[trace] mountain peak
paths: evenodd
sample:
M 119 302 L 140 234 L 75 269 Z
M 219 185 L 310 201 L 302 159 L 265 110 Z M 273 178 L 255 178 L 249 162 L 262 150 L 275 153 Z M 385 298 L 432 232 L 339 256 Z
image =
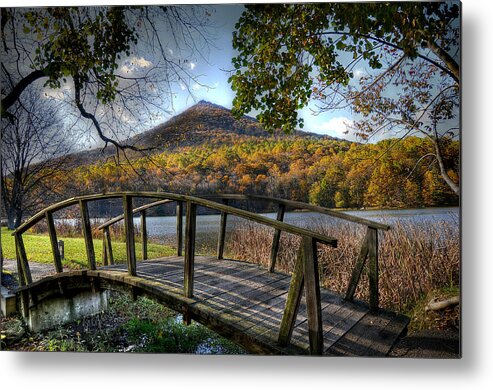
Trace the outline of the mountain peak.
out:
M 204 100 L 201 100 L 191 107 L 188 109 L 199 108 L 211 108 L 218 109 L 226 111 L 230 111 L 230 110 L 220 105 Z

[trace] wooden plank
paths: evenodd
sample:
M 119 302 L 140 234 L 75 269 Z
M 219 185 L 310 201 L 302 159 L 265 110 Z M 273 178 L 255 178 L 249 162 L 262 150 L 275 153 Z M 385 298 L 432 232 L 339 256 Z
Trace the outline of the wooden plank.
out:
M 19 274 L 19 280 L 22 286 L 30 285 L 32 282 L 32 277 L 26 253 L 22 235 L 20 234 L 15 234 L 16 255 L 17 259 L 18 268 Z
M 104 233 L 103 234 L 102 251 L 102 262 L 103 266 L 105 266 L 109 265 L 108 262 L 107 246 L 106 241 L 106 237 Z
M 177 245 L 177 256 L 182 256 L 183 238 L 183 202 L 181 201 L 177 201 L 176 208 L 176 223 Z
M 109 227 L 107 227 L 103 229 L 105 251 L 108 258 L 108 263 L 111 265 L 115 264 L 114 261 L 112 246 L 111 237 Z
M 408 325 L 410 321 L 409 317 L 399 314 L 392 313 L 392 318 L 385 328 L 378 333 L 378 337 L 375 337 L 369 347 L 365 352 L 365 356 L 386 356 L 390 351 L 392 347 L 396 342 L 407 330 Z
M 284 285 L 288 286 L 288 277 L 283 275 L 279 279 L 271 277 L 270 273 L 267 271 L 266 271 L 243 281 L 239 287 L 232 284 L 227 284 L 223 293 L 210 298 L 206 298 L 205 300 L 216 301 L 228 301 L 240 307 L 243 305 L 250 305 L 258 301 L 258 296 L 262 294 L 269 285 L 281 280 L 286 281 Z
M 362 272 L 365 264 L 369 249 L 370 229 L 368 228 L 362 243 L 361 249 L 352 273 L 345 297 L 345 300 L 352 301 Z
M 277 229 L 276 229 L 274 233 L 273 240 L 271 248 L 270 263 L 269 268 L 269 272 L 274 272 L 276 262 L 278 254 L 281 234 L 281 230 Z M 277 221 L 283 221 L 285 212 L 285 205 L 283 204 L 279 204 L 279 206 L 276 218 Z
M 89 267 L 90 270 L 96 270 L 96 264 L 94 246 L 92 236 L 91 226 L 90 221 L 88 209 L 86 200 L 80 200 L 79 203 L 82 225 L 82 230 L 84 238 L 86 250 L 86 254 Z
M 321 355 L 323 352 L 323 342 L 322 321 L 320 293 L 317 252 L 316 241 L 309 237 L 303 237 L 302 243 L 304 250 L 304 271 L 306 304 L 307 308 L 308 326 L 310 346 L 310 354 L 315 355 Z
M 252 289 L 246 292 L 237 294 L 233 299 L 231 298 L 232 294 L 225 298 L 222 296 L 216 296 L 207 301 L 207 303 L 215 307 L 220 311 L 235 310 L 241 310 L 242 313 L 242 317 L 247 318 L 260 312 L 274 303 L 281 302 L 283 307 L 286 299 L 289 282 L 288 278 L 272 281 L 271 283 L 267 283 L 256 289 Z M 280 300 L 277 298 L 282 295 L 286 296 Z
M 124 195 L 123 198 L 124 222 L 126 244 L 127 264 L 128 270 L 128 274 L 132 276 L 136 276 L 137 274 L 136 255 L 134 235 L 133 213 L 132 208 L 132 196 Z
M 378 288 L 379 281 L 378 258 L 378 230 L 374 228 L 369 227 L 368 229 L 370 233 L 369 238 L 369 278 L 370 300 L 370 310 L 374 311 L 378 311 L 379 301 L 379 293 Z
M 335 343 L 326 351 L 330 354 L 348 356 L 365 356 L 366 352 L 372 343 L 372 338 L 378 337 L 378 333 L 387 326 L 391 319 L 387 317 L 375 316 L 371 314 L 367 314 L 356 324 L 349 330 Z
M 217 252 L 217 258 L 219 259 L 223 259 L 224 257 L 225 238 L 226 232 L 227 216 L 229 215 L 225 212 L 221 212 L 220 221 L 219 231 L 218 235 Z M 228 200 L 223 200 L 223 202 L 226 206 L 228 204 Z
M 204 267 L 198 270 L 196 268 L 194 274 L 194 296 L 201 300 L 206 299 L 223 292 L 226 286 L 237 286 L 245 281 L 245 279 L 256 276 L 258 272 L 257 268 L 242 262 L 225 262 L 214 259 L 211 267 Z
M 213 272 L 204 271 L 200 272 L 196 271 L 195 278 L 195 291 L 194 296 L 204 301 L 219 295 L 226 293 L 232 289 L 238 288 L 245 284 L 249 281 L 258 277 L 258 272 L 250 268 L 236 269 L 229 269 L 229 272 L 218 273 L 213 270 Z
M 304 285 L 304 258 L 305 254 L 303 242 L 302 242 L 299 249 L 294 270 L 292 276 L 285 308 L 279 332 L 279 337 L 278 341 L 280 345 L 287 345 L 290 341 L 296 318 Z
M 184 295 L 190 298 L 193 296 L 194 268 L 195 246 L 196 224 L 196 203 L 188 202 L 187 201 L 185 234 L 185 248 L 184 271 Z
M 54 262 L 56 272 L 58 273 L 63 272 L 63 268 L 62 264 L 61 257 L 58 245 L 58 241 L 55 227 L 54 222 L 53 214 L 50 212 L 46 212 L 45 215 L 47 223 L 49 236 L 51 245 Z
M 339 302 L 333 302 L 325 307 L 322 313 L 322 322 L 325 350 L 333 344 L 358 322 L 368 311 L 366 308 L 362 308 L 357 305 L 342 300 Z M 308 325 L 307 320 L 302 320 L 295 328 L 293 332 L 292 343 L 309 349 L 308 330 Z
M 141 230 L 142 250 L 142 260 L 147 260 L 148 256 L 148 247 L 147 249 L 148 239 L 147 229 L 146 218 L 146 211 L 144 208 L 140 213 L 140 219 L 141 227 L 140 225 Z

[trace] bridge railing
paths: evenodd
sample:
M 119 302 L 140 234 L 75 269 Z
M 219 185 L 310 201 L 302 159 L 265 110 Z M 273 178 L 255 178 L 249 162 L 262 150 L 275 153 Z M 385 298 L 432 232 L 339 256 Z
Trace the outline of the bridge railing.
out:
M 99 226 L 103 231 L 103 262 L 113 263 L 109 226 L 119 221 L 124 220 L 126 244 L 127 266 L 129 275 L 137 276 L 137 269 L 133 215 L 140 212 L 143 247 L 143 258 L 147 258 L 147 243 L 146 212 L 149 208 L 171 202 L 177 202 L 177 254 L 181 256 L 182 246 L 183 209 L 186 204 L 184 248 L 184 281 L 183 292 L 186 297 L 193 297 L 194 265 L 197 207 L 201 206 L 221 212 L 221 220 L 218 241 L 218 258 L 223 258 L 227 216 L 232 215 L 270 227 L 275 230 L 269 270 L 274 272 L 281 232 L 295 234 L 302 238 L 279 331 L 279 343 L 284 345 L 290 342 L 303 290 L 305 290 L 310 346 L 311 353 L 321 354 L 323 350 L 323 336 L 317 254 L 317 243 L 327 244 L 333 247 L 337 247 L 337 240 L 319 233 L 283 222 L 285 207 L 307 209 L 365 225 L 368 229 L 346 293 L 346 299 L 352 299 L 367 257 L 370 259 L 370 308 L 378 309 L 378 229 L 388 229 L 388 226 L 324 208 L 303 203 L 274 198 L 239 195 L 223 195 L 216 197 L 222 202 L 217 202 L 209 199 L 163 192 L 118 192 L 74 197 L 50 206 L 36 214 L 16 229 L 13 234 L 15 238 L 18 268 L 21 286 L 33 283 L 22 235 L 27 230 L 42 219 L 46 218 L 56 272 L 62 272 L 63 268 L 57 243 L 57 237 L 53 215 L 56 211 L 78 204 L 80 212 L 85 243 L 88 269 L 96 270 L 96 261 L 88 208 L 88 202 L 105 199 L 122 198 L 124 214 Z M 230 199 L 243 199 L 273 202 L 278 204 L 278 214 L 275 220 L 255 213 L 227 205 Z M 143 198 L 156 199 L 158 201 L 133 209 L 133 198 Z
M 378 310 L 379 304 L 379 295 L 378 282 L 379 278 L 378 239 L 378 231 L 381 230 L 385 231 L 391 229 L 388 225 L 327 208 L 302 202 L 264 196 L 254 195 L 233 194 L 210 195 L 207 199 L 217 199 L 227 203 L 230 200 L 241 200 L 246 201 L 269 202 L 277 205 L 277 220 L 283 222 L 286 208 L 293 210 L 306 210 L 333 217 L 342 220 L 358 224 L 366 227 L 366 233 L 364 238 L 349 281 L 345 296 L 345 300 L 352 301 L 363 271 L 365 264 L 368 258 L 370 300 L 369 304 L 372 311 Z M 278 255 L 281 234 L 281 230 L 276 229 L 274 233 L 271 249 L 269 271 L 274 271 Z M 227 215 L 221 214 L 221 222 L 220 233 L 218 240 L 218 258 L 222 258 L 224 243 L 224 234 L 220 235 L 226 228 Z

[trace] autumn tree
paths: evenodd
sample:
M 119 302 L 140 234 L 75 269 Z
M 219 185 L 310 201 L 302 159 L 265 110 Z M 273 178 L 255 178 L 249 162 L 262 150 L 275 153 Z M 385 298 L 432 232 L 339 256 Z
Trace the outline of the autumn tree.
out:
M 457 135 L 460 76 L 459 59 L 459 1 L 442 2 L 348 3 L 248 5 L 236 26 L 233 36 L 233 46 L 239 53 L 233 60 L 234 71 L 229 79 L 235 92 L 234 110 L 238 116 L 253 110 L 259 111 L 257 118 L 269 129 L 282 128 L 286 133 L 304 125 L 297 112 L 314 99 L 320 112 L 341 108 L 353 108 L 356 117 L 355 132 L 367 139 L 380 132 L 392 132 L 402 138 L 408 135 L 418 133 L 429 138 L 434 143 L 435 151 L 429 155 L 437 160 L 443 178 L 454 192 L 459 193 L 459 187 L 443 161 L 442 142 Z M 355 72 L 358 66 L 369 72 Z

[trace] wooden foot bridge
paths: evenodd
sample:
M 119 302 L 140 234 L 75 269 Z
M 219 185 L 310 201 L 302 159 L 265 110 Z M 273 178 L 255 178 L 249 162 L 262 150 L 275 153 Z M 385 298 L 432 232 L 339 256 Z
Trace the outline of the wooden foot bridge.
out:
M 386 225 L 309 204 L 281 199 L 246 195 L 221 195 L 205 198 L 159 192 L 121 192 L 75 197 L 50 206 L 30 218 L 13 233 L 16 242 L 18 272 L 21 286 L 16 291 L 22 313 L 27 317 L 32 308 L 49 299 L 69 297 L 82 291 L 114 290 L 131 292 L 133 296 L 145 295 L 183 314 L 185 323 L 195 320 L 243 346 L 247 351 L 264 354 L 303 354 L 339 356 L 385 356 L 400 335 L 405 332 L 409 319 L 402 315 L 379 308 L 378 273 L 378 231 L 389 229 Z M 286 208 L 309 210 L 366 226 L 367 231 L 357 258 L 344 297 L 320 287 L 317 245 L 337 246 L 337 239 L 283 221 Z M 225 237 L 228 214 L 274 228 L 270 263 L 268 269 L 256 264 L 224 258 Z M 79 206 L 86 249 L 87 270 L 64 271 L 58 245 L 54 212 L 75 205 Z M 176 256 L 148 260 L 146 217 L 147 209 L 171 202 L 176 202 L 177 231 L 176 235 L 177 251 Z M 32 278 L 22 234 L 43 218 L 47 222 L 54 262 L 54 274 L 36 281 Z M 123 214 L 97 227 L 103 232 L 102 266 L 97 267 L 87 203 L 111 198 L 120 198 L 123 202 Z M 216 256 L 198 256 L 195 252 L 195 243 L 198 206 L 221 212 Z M 282 231 L 302 237 L 292 274 L 288 275 L 275 270 Z M 127 263 L 115 265 L 109 227 L 122 219 L 125 229 Z M 277 206 L 277 219 L 272 219 L 227 203 L 242 201 L 268 202 Z M 356 301 L 353 298 L 366 262 L 368 263 L 370 303 Z M 142 242 L 142 261 L 137 262 L 134 233 L 134 214 L 140 214 Z M 151 203 L 133 209 L 135 198 L 153 199 Z

